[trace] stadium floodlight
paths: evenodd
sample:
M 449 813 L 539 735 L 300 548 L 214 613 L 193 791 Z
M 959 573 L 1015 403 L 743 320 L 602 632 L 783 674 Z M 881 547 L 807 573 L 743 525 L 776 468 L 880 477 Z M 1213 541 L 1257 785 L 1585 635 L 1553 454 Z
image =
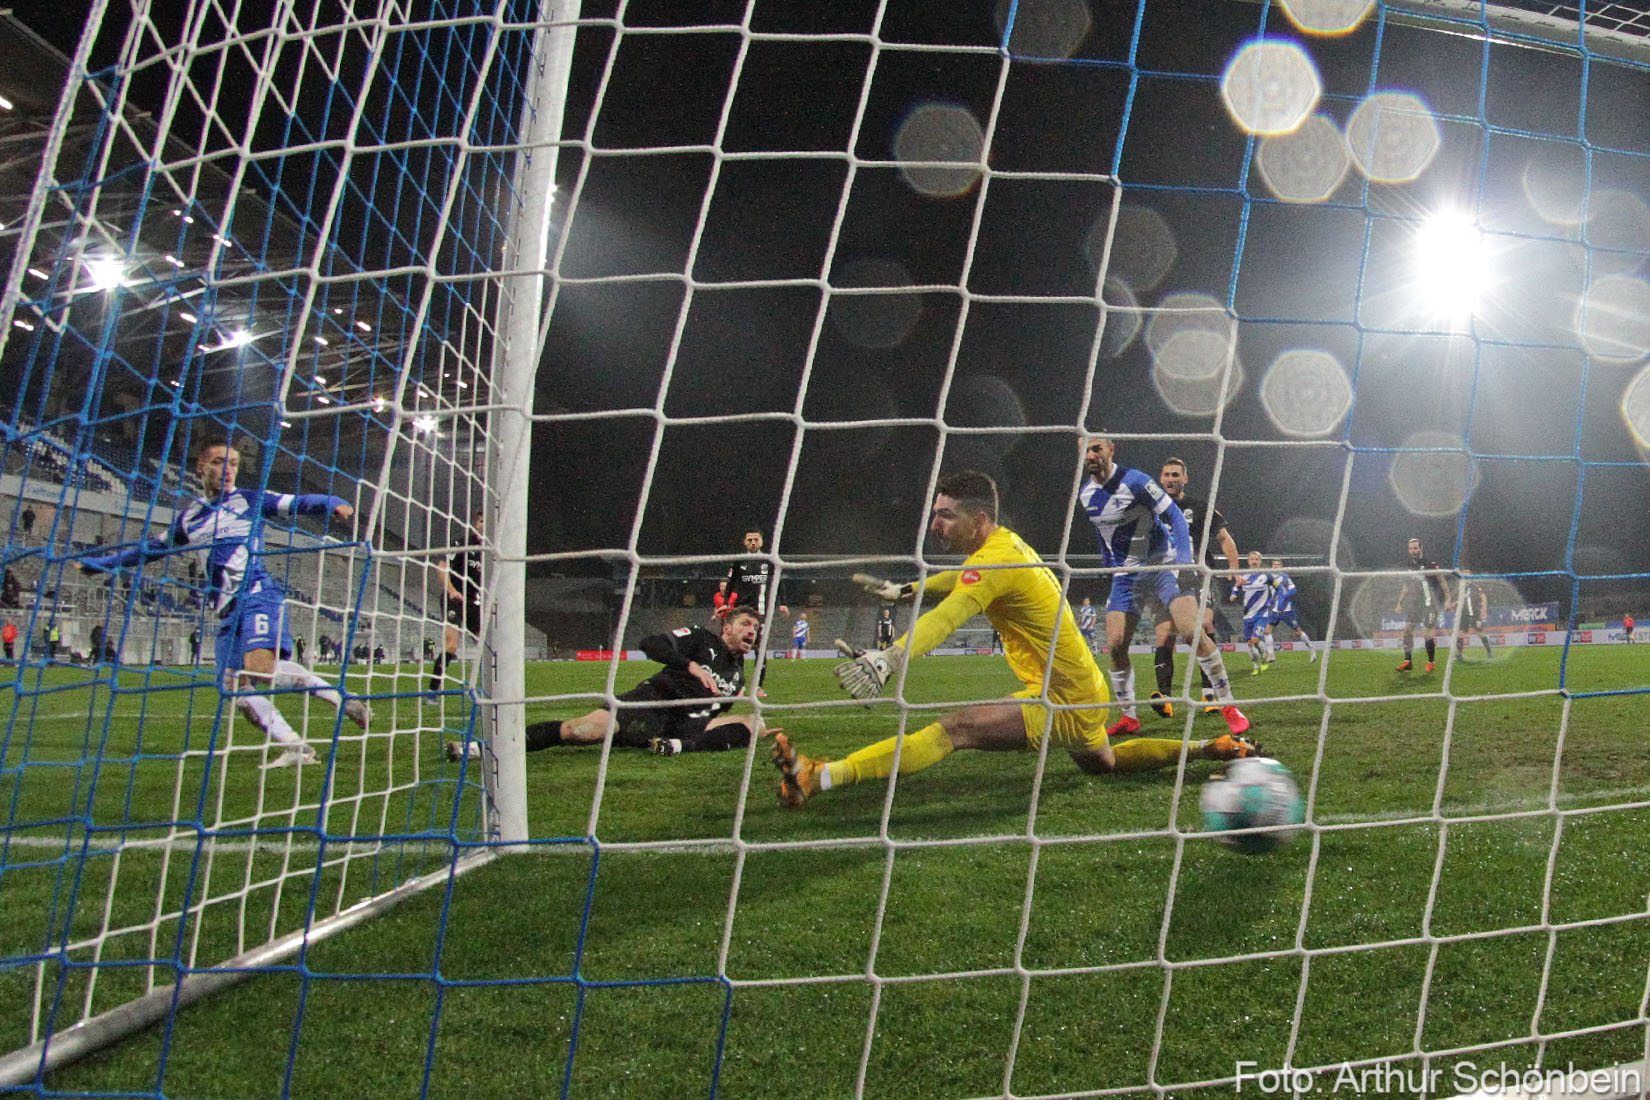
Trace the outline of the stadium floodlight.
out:
M 14 109 L 14 102 L 4 95 L 0 95 L 0 109 L 9 111 Z
M 1488 255 L 1481 231 L 1470 217 L 1460 211 L 1446 210 L 1434 214 L 1420 223 L 1415 236 L 1415 289 L 1432 310 L 1453 318 L 1465 318 L 1475 311 L 1490 281 Z
M 110 290 L 122 284 L 126 274 L 125 264 L 118 258 L 110 256 L 97 256 L 87 260 L 85 270 L 90 282 L 84 290 L 89 291 Z
M 414 418 L 413 425 L 416 430 L 422 433 L 433 434 L 437 431 L 438 423 L 437 418 L 426 415 Z

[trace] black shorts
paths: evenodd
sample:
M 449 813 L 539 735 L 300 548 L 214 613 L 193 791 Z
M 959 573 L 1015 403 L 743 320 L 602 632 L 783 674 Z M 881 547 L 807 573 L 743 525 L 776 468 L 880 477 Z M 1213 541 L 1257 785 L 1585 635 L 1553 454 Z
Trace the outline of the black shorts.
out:
M 1436 605 L 1417 604 L 1405 608 L 1405 617 L 1411 629 L 1428 630 L 1437 629 L 1439 620 L 1439 611 Z
M 718 715 L 711 713 L 699 713 L 700 708 L 679 701 L 669 706 L 649 706 L 668 699 L 651 681 L 644 681 L 633 689 L 618 696 L 620 706 L 617 712 L 613 740 L 616 745 L 646 749 L 653 738 L 686 738 L 703 731 L 710 720 Z
M 448 624 L 459 626 L 471 636 L 479 639 L 482 625 L 482 611 L 479 599 L 457 599 L 450 596 L 447 598 L 446 619 Z
M 1481 616 L 1475 615 L 1463 615 L 1458 618 L 1457 629 L 1459 632 L 1464 633 L 1473 630 L 1481 629 L 1482 621 Z

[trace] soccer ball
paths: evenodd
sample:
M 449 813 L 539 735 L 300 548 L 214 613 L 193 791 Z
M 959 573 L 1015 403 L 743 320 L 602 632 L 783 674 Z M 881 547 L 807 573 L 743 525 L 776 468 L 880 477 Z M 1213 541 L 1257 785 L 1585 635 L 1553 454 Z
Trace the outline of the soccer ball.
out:
M 1264 853 L 1278 848 L 1297 832 L 1304 821 L 1304 805 L 1293 777 L 1287 768 L 1276 760 L 1260 757 L 1250 757 L 1231 761 L 1223 774 L 1214 776 L 1205 783 L 1200 793 L 1200 807 L 1206 831 L 1215 833 L 1269 826 L 1267 831 L 1218 836 L 1219 842 L 1245 854 Z

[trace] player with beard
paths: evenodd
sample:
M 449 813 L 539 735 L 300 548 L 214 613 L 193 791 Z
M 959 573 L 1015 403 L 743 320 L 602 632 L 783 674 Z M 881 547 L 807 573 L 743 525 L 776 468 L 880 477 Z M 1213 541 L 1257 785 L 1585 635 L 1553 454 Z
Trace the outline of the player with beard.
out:
M 1436 653 L 1435 635 L 1441 614 L 1453 606 L 1442 578 L 1436 571 L 1442 567 L 1424 558 L 1421 540 L 1412 538 L 1408 542 L 1408 568 L 1420 574 L 1405 584 L 1393 612 L 1405 616 L 1403 643 L 1404 657 L 1395 670 L 1402 672 L 1412 670 L 1413 640 L 1418 626 L 1422 634 L 1427 657 L 1425 672 L 1435 671 Z
M 1168 611 L 1174 630 L 1193 645 L 1200 667 L 1207 674 L 1224 718 L 1234 735 L 1248 729 L 1249 721 L 1236 706 L 1220 652 L 1199 621 L 1195 591 L 1188 583 L 1193 551 L 1189 529 L 1177 504 L 1148 475 L 1115 463 L 1115 444 L 1105 435 L 1089 439 L 1083 466 L 1089 477 L 1078 493 L 1084 510 L 1094 526 L 1104 565 L 1115 570 L 1104 616 L 1112 686 L 1124 716 L 1110 732 L 1121 737 L 1140 729 L 1134 710 L 1133 670 L 1128 644 L 1138 623 L 1142 603 L 1150 596 Z
M 1194 557 L 1200 554 L 1212 571 L 1223 568 L 1216 554 L 1217 549 L 1225 559 L 1229 577 L 1234 585 L 1241 571 L 1237 546 L 1223 515 L 1202 498 L 1187 492 L 1188 470 L 1184 459 L 1171 457 L 1162 464 L 1159 477 L 1161 488 L 1180 507 L 1192 539 Z M 1152 707 L 1162 717 L 1173 717 L 1173 706 L 1166 698 L 1174 693 L 1176 640 L 1171 617 L 1164 613 L 1155 622 L 1156 646 L 1154 653 L 1154 666 L 1157 688 L 1152 694 Z M 1203 629 L 1206 634 L 1213 634 L 1215 612 L 1213 591 L 1203 610 Z M 1214 693 L 1207 672 L 1200 667 L 1203 699 L 1213 701 Z M 1218 712 L 1218 708 L 1208 707 L 1209 712 Z
M 1046 734 L 1053 737 L 1084 772 L 1136 771 L 1177 765 L 1183 747 L 1180 739 L 1134 737 L 1111 746 L 1105 726 L 1110 694 L 1054 574 L 1019 536 L 998 522 L 997 486 L 989 476 L 972 470 L 943 475 L 938 482 L 928 530 L 947 552 L 967 555 L 959 569 L 930 576 L 923 590 L 945 596 L 938 605 L 918 617 L 910 632 L 887 648 L 860 653 L 834 669 L 839 682 L 856 700 L 874 699 L 910 658 L 930 652 L 976 614 L 984 614 L 1003 639 L 1007 663 L 1024 686 L 1009 699 L 963 707 L 916 731 L 869 745 L 836 762 L 806 756 L 782 733 L 776 735 L 772 761 L 781 773 L 780 799 L 798 807 L 820 792 L 889 775 L 897 765 L 901 775 L 929 768 L 957 750 L 1034 750 Z M 1258 754 L 1253 742 L 1229 734 L 1188 746 L 1196 757 L 1225 760 Z M 873 594 L 891 601 L 911 595 L 917 587 L 858 574 L 855 579 Z
M 577 718 L 530 723 L 526 730 L 526 751 L 537 752 L 551 747 L 599 744 L 611 735 L 613 745 L 648 750 L 663 756 L 744 747 L 764 731 L 758 716 L 724 714 L 745 687 L 744 658 L 756 647 L 762 619 L 751 606 L 728 611 L 717 634 L 695 624 L 645 638 L 638 645 L 647 658 L 665 667 L 619 697 L 616 711 L 605 704 Z M 454 741 L 447 744 L 448 759 L 456 759 L 465 751 L 462 743 Z
M 765 620 L 776 608 L 781 617 L 789 617 L 789 608 L 777 601 L 777 587 L 773 563 L 764 559 L 741 557 L 731 564 L 713 599 L 714 615 L 720 619 L 739 606 L 751 609 Z M 764 541 L 763 533 L 753 526 L 747 528 L 743 536 L 743 544 L 747 555 L 756 555 L 762 552 Z M 766 676 L 766 663 L 758 656 L 758 696 L 765 695 L 761 688 Z

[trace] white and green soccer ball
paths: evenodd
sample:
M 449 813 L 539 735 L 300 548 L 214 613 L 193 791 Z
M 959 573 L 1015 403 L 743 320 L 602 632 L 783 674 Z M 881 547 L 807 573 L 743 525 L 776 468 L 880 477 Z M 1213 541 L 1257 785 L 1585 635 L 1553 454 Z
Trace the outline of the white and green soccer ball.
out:
M 1304 804 L 1293 776 L 1284 765 L 1270 758 L 1250 757 L 1230 762 L 1223 773 L 1208 780 L 1200 792 L 1200 807 L 1206 831 L 1223 835 L 1215 837 L 1220 843 L 1246 854 L 1264 853 L 1280 847 L 1298 832 L 1304 821 Z M 1236 833 L 1232 830 L 1263 829 L 1264 831 Z

